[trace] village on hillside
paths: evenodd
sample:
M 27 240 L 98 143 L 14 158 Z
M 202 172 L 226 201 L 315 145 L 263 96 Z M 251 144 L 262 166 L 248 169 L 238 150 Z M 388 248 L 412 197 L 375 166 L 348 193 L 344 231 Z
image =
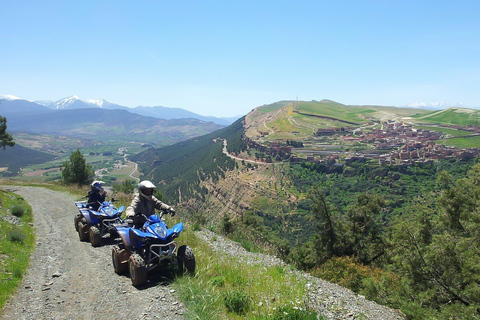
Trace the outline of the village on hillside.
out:
M 369 128 L 337 127 L 318 129 L 314 138 L 305 143 L 289 140 L 280 140 L 270 141 L 265 144 L 261 144 L 249 138 L 245 138 L 247 145 L 267 155 L 263 158 L 263 162 L 271 162 L 280 160 L 294 162 L 316 162 L 335 163 L 341 161 L 347 164 L 356 161 L 378 160 L 379 164 L 406 165 L 417 163 L 426 163 L 442 159 L 470 159 L 479 156 L 479 148 L 464 149 L 438 144 L 434 141 L 444 138 L 445 134 L 439 131 L 416 128 L 410 124 L 406 124 L 400 121 L 390 120 L 381 123 L 380 128 Z M 480 135 L 478 123 L 474 126 L 464 126 L 452 125 L 447 128 L 471 132 L 468 136 L 475 136 Z M 355 145 L 355 143 L 369 147 L 349 149 L 341 146 Z

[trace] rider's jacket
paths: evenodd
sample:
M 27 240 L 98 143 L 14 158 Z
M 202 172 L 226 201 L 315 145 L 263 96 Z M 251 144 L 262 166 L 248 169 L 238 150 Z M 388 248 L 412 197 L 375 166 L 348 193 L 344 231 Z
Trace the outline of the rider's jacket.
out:
M 97 211 L 99 208 L 101 204 L 101 203 L 105 201 L 105 193 L 103 192 L 98 191 L 100 190 L 91 189 L 88 193 L 88 204 L 93 210 Z
M 136 215 L 144 214 L 147 217 L 155 213 L 155 209 L 160 210 L 167 210 L 171 208 L 170 206 L 162 202 L 153 196 L 152 195 L 151 200 L 144 198 L 138 194 L 136 194 L 133 199 L 130 205 L 126 210 L 126 215 L 128 219 Z

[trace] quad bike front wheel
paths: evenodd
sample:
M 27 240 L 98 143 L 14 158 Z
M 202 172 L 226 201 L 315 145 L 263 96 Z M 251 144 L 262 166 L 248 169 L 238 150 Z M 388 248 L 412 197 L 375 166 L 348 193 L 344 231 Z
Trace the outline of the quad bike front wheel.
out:
M 89 235 L 89 227 L 85 220 L 83 219 L 81 219 L 78 223 L 78 232 L 80 241 L 88 241 Z
M 135 287 L 139 286 L 145 283 L 147 279 L 147 271 L 144 259 L 138 254 L 134 253 L 129 257 L 128 262 L 129 272 L 132 283 Z
M 112 262 L 114 269 L 114 271 L 118 274 L 122 274 L 126 272 L 128 268 L 128 260 L 124 261 L 125 259 L 128 255 L 127 251 L 123 248 L 123 244 L 121 245 L 114 245 L 112 249 Z
M 192 248 L 187 245 L 182 245 L 178 250 L 177 256 L 178 264 L 181 273 L 184 273 L 186 268 L 186 271 L 190 273 L 194 273 L 195 271 L 196 264 L 194 254 Z
M 101 245 L 101 239 L 100 230 L 95 226 L 91 226 L 89 231 L 90 241 L 93 247 L 97 247 Z

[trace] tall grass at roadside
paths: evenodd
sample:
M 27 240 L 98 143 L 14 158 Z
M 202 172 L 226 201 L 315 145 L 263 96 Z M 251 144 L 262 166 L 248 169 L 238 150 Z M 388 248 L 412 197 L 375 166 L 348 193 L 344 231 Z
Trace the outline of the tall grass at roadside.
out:
M 304 303 L 306 283 L 300 282 L 288 271 L 289 267 L 281 266 L 266 267 L 260 264 L 251 265 L 241 261 L 234 257 L 230 257 L 223 254 L 214 252 L 207 244 L 195 236 L 193 232 L 185 229 L 179 240 L 188 244 L 193 248 L 196 260 L 196 270 L 195 275 L 186 275 L 178 277 L 174 284 L 181 299 L 185 304 L 188 310 L 187 318 L 194 319 L 316 319 L 316 313 L 305 309 Z M 285 311 L 278 315 L 276 310 L 291 310 L 291 316 Z
M 31 223 L 33 220 L 32 210 L 28 203 L 21 197 L 12 193 L 0 190 L 0 288 L 0 308 L 1 310 L 9 297 L 18 287 L 29 264 L 30 255 L 34 248 L 35 240 L 33 227 Z M 6 219 L 10 215 L 17 219 Z M 8 221 L 19 221 L 14 224 Z

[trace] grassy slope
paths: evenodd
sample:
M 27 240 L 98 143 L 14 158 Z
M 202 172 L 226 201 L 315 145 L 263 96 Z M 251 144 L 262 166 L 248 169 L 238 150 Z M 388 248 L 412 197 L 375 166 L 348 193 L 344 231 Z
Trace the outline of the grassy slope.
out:
M 317 130 L 321 128 L 342 127 L 357 127 L 375 121 L 380 121 L 396 119 L 403 119 L 418 115 L 422 115 L 428 112 L 427 110 L 407 108 L 398 108 L 383 106 L 356 106 L 344 105 L 333 101 L 325 100 L 319 101 L 314 101 L 307 102 L 303 101 L 286 101 L 272 105 L 264 106 L 254 109 L 246 118 L 247 136 L 260 141 L 264 141 L 280 139 L 287 139 L 298 140 L 314 136 Z
M 15 225 L 0 218 L 0 310 L 9 297 L 16 289 L 21 282 L 24 273 L 29 263 L 30 255 L 34 248 L 34 232 L 33 228 L 30 224 L 33 219 L 31 208 L 23 199 L 23 198 L 12 193 L 0 190 L 0 217 L 5 217 L 11 215 L 11 209 L 20 207 L 24 212 L 20 219 L 21 224 Z
M 287 319 L 284 314 L 275 317 L 271 315 L 276 313 L 275 309 L 285 307 L 302 309 L 305 298 L 305 283 L 298 283 L 292 273 L 288 272 L 288 267 L 266 267 L 260 264 L 249 264 L 234 257 L 222 255 L 212 250 L 207 243 L 201 240 L 192 232 L 188 230 L 178 239 L 189 244 L 194 250 L 197 266 L 195 277 L 179 277 L 174 284 L 181 298 L 189 310 L 187 316 L 194 319 Z M 243 300 L 247 306 L 245 314 L 228 309 L 226 301 L 230 298 L 242 297 L 237 301 L 240 305 Z M 311 312 L 299 312 L 305 316 Z M 311 317 L 307 319 L 317 319 Z
M 4 150 L 0 150 L 1 154 L 0 159 L 0 167 L 8 167 L 8 172 L 4 172 L 3 175 L 16 175 L 21 168 L 35 164 L 44 163 L 52 160 L 56 157 L 54 155 L 43 152 L 30 149 L 17 144 L 12 147 L 8 147 Z
M 449 108 L 444 110 L 438 111 L 433 111 L 423 115 L 416 115 L 412 117 L 419 122 L 423 122 L 443 124 L 455 124 L 464 126 L 469 125 L 475 125 L 476 122 L 480 120 L 480 110 L 476 110 L 459 108 Z

